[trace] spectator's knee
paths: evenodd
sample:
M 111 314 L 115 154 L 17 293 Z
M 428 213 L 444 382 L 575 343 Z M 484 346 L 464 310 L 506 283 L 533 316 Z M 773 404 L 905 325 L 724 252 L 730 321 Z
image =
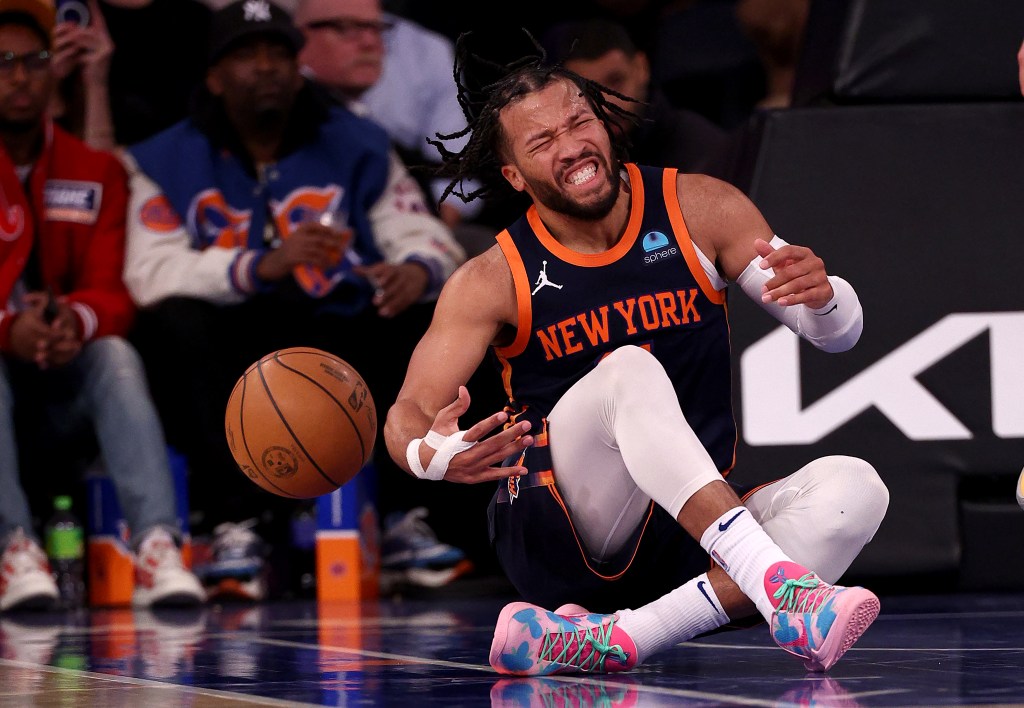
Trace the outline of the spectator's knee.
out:
M 144 371 L 140 356 L 132 345 L 125 338 L 118 336 L 106 336 L 91 341 L 87 345 L 92 368 L 95 376 L 100 377 L 110 375 L 120 378 L 133 378 L 141 376 Z

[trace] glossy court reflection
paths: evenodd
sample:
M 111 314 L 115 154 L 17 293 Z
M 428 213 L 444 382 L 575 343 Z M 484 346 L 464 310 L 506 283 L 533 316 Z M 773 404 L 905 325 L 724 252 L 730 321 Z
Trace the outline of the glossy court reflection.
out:
M 883 598 L 883 613 L 859 643 L 828 674 L 806 674 L 798 663 L 775 646 L 764 627 L 721 633 L 683 644 L 625 674 L 510 679 L 496 675 L 486 663 L 494 619 L 507 597 L 487 596 L 365 602 L 303 602 L 219 605 L 190 610 L 99 609 L 74 613 L 0 615 L 0 705 L 148 706 L 196 705 L 453 706 L 588 706 L 617 707 L 697 705 L 796 706 L 1024 705 L 1024 593 Z

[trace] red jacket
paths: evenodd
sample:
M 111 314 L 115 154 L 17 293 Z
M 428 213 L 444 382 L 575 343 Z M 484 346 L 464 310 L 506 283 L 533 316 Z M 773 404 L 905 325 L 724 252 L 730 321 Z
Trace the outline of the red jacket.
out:
M 18 313 L 10 307 L 11 293 L 27 263 L 33 241 L 40 238 L 39 259 L 43 282 L 72 307 L 79 320 L 84 341 L 106 335 L 125 335 L 131 324 L 136 310 L 122 279 L 128 187 L 127 175 L 120 161 L 112 154 L 94 150 L 60 128 L 47 121 L 43 151 L 32 168 L 27 196 L 8 156 L 0 143 L 0 306 L 0 350 L 10 349 L 10 327 Z

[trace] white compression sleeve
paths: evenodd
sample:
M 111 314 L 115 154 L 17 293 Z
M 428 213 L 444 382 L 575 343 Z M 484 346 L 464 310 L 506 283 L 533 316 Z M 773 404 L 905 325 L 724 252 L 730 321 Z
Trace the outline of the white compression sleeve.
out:
M 780 548 L 796 562 L 813 570 L 828 583 L 836 583 L 875 534 L 885 516 L 889 500 L 888 490 L 876 471 L 868 462 L 859 458 L 837 455 L 818 458 L 791 475 L 760 488 L 743 501 L 764 530 Z M 817 529 L 815 534 L 807 534 L 807 528 Z
M 761 299 L 763 284 L 774 276 L 773 269 L 760 269 L 761 256 L 757 256 L 748 265 L 736 280 L 745 294 L 791 330 L 821 350 L 832 353 L 845 351 L 853 347 L 859 339 L 863 329 L 863 311 L 855 290 L 848 282 L 837 276 L 827 276 L 834 292 L 833 298 L 822 308 L 812 309 L 803 305 L 782 306 L 774 302 L 765 304 Z M 775 235 L 770 243 L 776 250 L 787 242 Z

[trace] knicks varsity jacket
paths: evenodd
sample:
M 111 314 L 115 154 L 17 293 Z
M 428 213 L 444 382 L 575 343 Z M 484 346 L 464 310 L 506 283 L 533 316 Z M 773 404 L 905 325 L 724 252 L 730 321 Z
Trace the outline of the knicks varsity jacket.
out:
M 20 307 L 15 288 L 24 273 L 34 241 L 38 241 L 39 266 L 43 285 L 68 302 L 78 318 L 84 340 L 107 335 L 125 335 L 136 311 L 122 279 L 125 239 L 125 218 L 127 202 L 127 178 L 122 164 L 111 154 L 95 151 L 54 124 L 47 121 L 43 148 L 24 188 L 7 153 L 0 147 L 0 304 L 0 351 L 10 347 L 10 328 Z
M 427 269 L 432 279 L 426 298 L 436 297 L 443 283 L 466 256 L 446 225 L 431 214 L 421 189 L 399 161 L 382 128 L 342 107 L 312 104 L 308 92 L 291 113 L 303 126 L 291 125 L 281 156 L 273 164 L 254 167 L 229 127 L 189 118 L 130 149 L 126 162 L 132 178 L 125 279 L 136 304 L 146 306 L 171 296 L 189 296 L 220 304 L 238 303 L 258 292 L 272 291 L 280 285 L 260 282 L 255 271 L 258 259 L 274 246 L 275 238 L 287 238 L 309 213 L 327 209 L 344 211 L 355 236 L 345 260 L 334 272 L 297 274 L 295 279 L 308 295 L 347 309 L 367 306 L 371 295 L 369 285 L 350 272 L 353 264 L 417 262 Z

